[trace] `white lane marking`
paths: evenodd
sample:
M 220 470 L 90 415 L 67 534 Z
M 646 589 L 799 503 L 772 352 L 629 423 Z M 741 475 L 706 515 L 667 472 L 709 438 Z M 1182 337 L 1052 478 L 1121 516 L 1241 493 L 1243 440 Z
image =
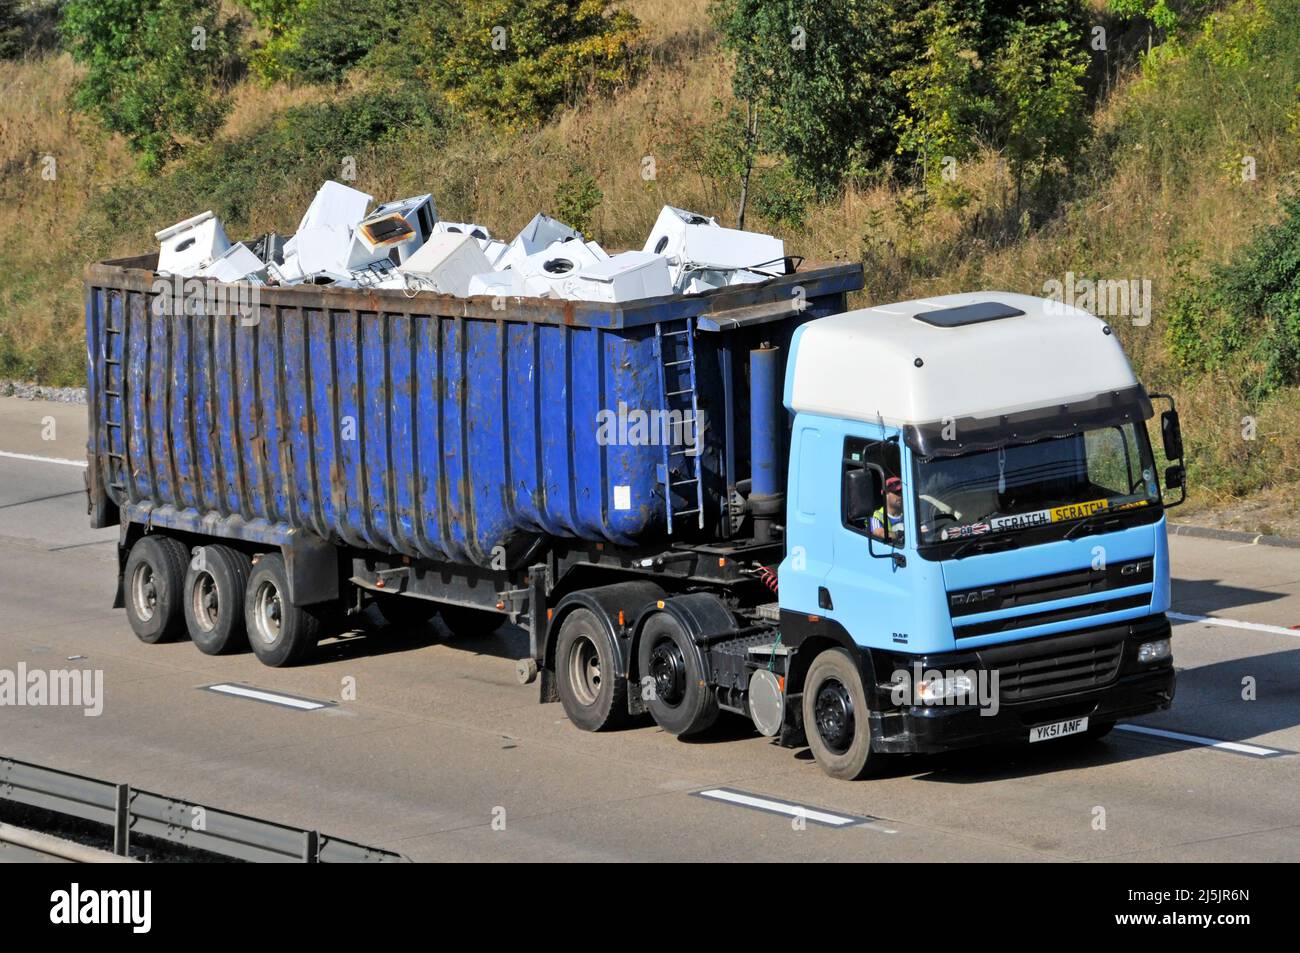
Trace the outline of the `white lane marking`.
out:
M 801 817 L 809 821 L 827 826 L 841 828 L 865 823 L 876 818 L 861 816 L 841 815 L 793 803 L 775 800 L 728 789 L 717 788 L 696 792 L 697 796 L 734 804 L 744 807 L 791 817 Z
M 329 707 L 332 703 L 318 701 L 275 693 L 227 683 L 202 686 L 206 690 L 268 703 L 299 710 L 316 710 Z
M 1244 743 L 1224 741 L 1207 737 L 1130 724 L 1119 724 L 1115 729 L 1136 733 L 1154 736 L 1261 758 L 1277 756 L 1287 753 L 1279 750 Z
M 0 451 L 0 457 L 35 462 L 51 463 L 55 464 L 78 467 L 83 469 L 87 467 L 87 461 L 50 457 L 6 451 Z
M 1190 622 L 1198 622 L 1213 625 L 1256 631 L 1268 632 L 1293 637 L 1300 637 L 1300 631 L 1291 629 L 1286 627 L 1228 619 L 1217 617 L 1176 612 L 1166 612 L 1169 618 L 1179 621 Z

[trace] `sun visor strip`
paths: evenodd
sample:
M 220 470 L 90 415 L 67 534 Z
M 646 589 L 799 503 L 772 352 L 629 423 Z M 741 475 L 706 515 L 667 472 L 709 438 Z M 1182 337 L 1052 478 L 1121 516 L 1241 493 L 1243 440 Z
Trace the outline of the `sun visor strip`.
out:
M 1149 397 L 1141 383 L 1121 390 L 1099 393 L 1091 398 L 990 417 L 968 417 L 904 426 L 904 439 L 915 454 L 923 457 L 950 456 L 1082 432 L 1086 430 L 1149 419 L 1154 413 Z

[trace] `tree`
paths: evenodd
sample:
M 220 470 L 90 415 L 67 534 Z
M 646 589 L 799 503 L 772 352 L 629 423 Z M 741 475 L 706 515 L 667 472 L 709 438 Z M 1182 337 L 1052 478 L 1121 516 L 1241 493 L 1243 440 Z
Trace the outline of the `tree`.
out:
M 631 81 L 638 61 L 639 22 L 629 11 L 612 9 L 611 0 L 433 0 L 414 24 L 410 39 L 424 62 L 428 80 L 450 105 L 472 116 L 513 129 L 541 122 L 584 90 L 608 92 Z
M 895 140 L 893 126 L 903 98 L 893 77 L 901 44 L 893 29 L 899 18 L 920 5 L 920 0 L 717 0 L 712 9 L 713 18 L 735 60 L 732 89 L 739 100 L 760 114 L 762 146 L 789 157 L 797 174 L 822 189 L 834 187 L 853 163 L 872 163 L 892 153 Z
M 184 140 L 210 135 L 218 128 L 229 106 L 226 93 L 237 24 L 220 16 L 220 0 L 68 0 L 59 29 L 74 58 L 89 68 L 74 97 L 78 106 L 96 115 L 108 129 L 124 135 L 147 169 L 155 169 L 179 152 Z
M 997 117 L 1002 105 L 987 67 L 1022 30 L 1032 31 L 1017 42 L 1020 54 L 1060 59 L 1066 44 L 1082 52 L 1087 21 L 1082 0 L 753 0 L 716 0 L 711 13 L 734 60 L 733 91 L 741 102 L 754 107 L 762 117 L 759 147 L 788 157 L 796 173 L 822 191 L 837 187 L 845 175 L 867 174 L 899 153 L 931 167 L 933 158 L 965 152 L 978 136 L 994 138 L 1013 124 Z M 1062 84 L 1055 93 L 1067 91 L 1059 67 L 1033 61 L 1018 79 Z
M 1052 22 L 1038 25 L 1020 24 L 1012 33 L 1004 51 L 995 60 L 992 67 L 993 86 L 999 106 L 1008 161 L 1017 187 L 1017 208 L 1026 178 L 1038 183 L 1047 171 L 1068 165 L 1087 129 L 1083 81 L 1087 68 L 1087 56 L 1066 23 Z

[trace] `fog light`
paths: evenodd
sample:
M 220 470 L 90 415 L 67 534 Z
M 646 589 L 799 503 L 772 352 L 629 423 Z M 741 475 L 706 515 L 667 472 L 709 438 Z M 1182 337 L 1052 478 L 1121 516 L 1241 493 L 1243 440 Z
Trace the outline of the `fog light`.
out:
M 1169 639 L 1162 639 L 1154 641 L 1143 643 L 1138 648 L 1138 661 L 1143 664 L 1157 661 L 1168 658 L 1171 654 L 1171 645 Z

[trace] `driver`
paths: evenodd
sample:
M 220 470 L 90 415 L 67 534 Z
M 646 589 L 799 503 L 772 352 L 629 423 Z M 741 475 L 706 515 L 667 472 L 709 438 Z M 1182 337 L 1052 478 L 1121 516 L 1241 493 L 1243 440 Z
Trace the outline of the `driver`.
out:
M 901 478 L 896 476 L 885 479 L 885 505 L 878 509 L 872 514 L 869 527 L 872 535 L 879 539 L 889 541 L 897 541 L 901 539 L 903 531 L 902 489 Z

